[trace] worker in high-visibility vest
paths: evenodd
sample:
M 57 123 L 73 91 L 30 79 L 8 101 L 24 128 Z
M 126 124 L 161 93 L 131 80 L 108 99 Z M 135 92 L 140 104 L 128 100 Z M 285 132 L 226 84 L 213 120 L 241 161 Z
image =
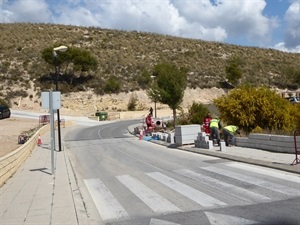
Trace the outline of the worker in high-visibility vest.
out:
M 235 143 L 235 136 L 234 138 L 235 133 L 240 134 L 239 128 L 238 127 L 233 125 L 229 125 L 229 126 L 224 127 L 222 132 L 224 137 L 225 145 L 227 146 L 234 145 Z M 230 138 L 230 142 L 229 144 L 229 140 Z
M 214 117 L 211 121 L 210 119 L 209 129 L 210 127 L 210 135 L 212 140 L 216 139 L 217 141 L 217 143 L 220 147 L 220 134 L 219 129 L 223 128 L 222 127 L 220 121 L 218 117 Z

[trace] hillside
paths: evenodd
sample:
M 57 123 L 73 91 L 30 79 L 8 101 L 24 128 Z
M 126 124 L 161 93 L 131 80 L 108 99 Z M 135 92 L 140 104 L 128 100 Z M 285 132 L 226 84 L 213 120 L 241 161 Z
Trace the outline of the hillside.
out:
M 99 102 L 105 98 L 103 94 L 94 96 L 94 88 L 101 89 L 110 76 L 116 76 L 121 86 L 120 92 L 126 93 L 134 91 L 144 93 L 137 83 L 138 78 L 144 70 L 151 71 L 153 65 L 165 61 L 189 68 L 188 79 L 189 90 L 196 90 L 215 87 L 223 93 L 220 84 L 226 78 L 225 68 L 232 57 L 238 57 L 241 63 L 242 77 L 240 84 L 263 85 L 284 88 L 297 89 L 300 85 L 300 63 L 300 54 L 285 53 L 276 50 L 237 46 L 191 39 L 187 39 L 155 34 L 138 32 L 130 32 L 102 29 L 94 27 L 82 27 L 45 24 L 16 24 L 0 24 L 1 33 L 0 40 L 0 98 L 11 101 L 12 107 L 20 106 L 20 99 L 27 99 L 39 106 L 40 94 L 46 88 L 39 78 L 53 72 L 54 68 L 46 64 L 41 57 L 42 50 L 49 47 L 63 45 L 87 49 L 98 59 L 98 70 L 89 73 L 93 78 L 91 82 L 80 84 L 75 91 L 83 91 L 79 98 L 86 97 L 82 100 L 85 105 L 87 99 L 94 99 Z M 117 106 L 112 97 L 110 105 L 101 107 L 96 104 L 92 105 L 92 109 L 123 111 L 125 106 Z M 73 93 L 64 93 L 65 106 L 67 99 L 74 100 Z M 140 108 L 147 108 L 142 103 Z M 195 95 L 193 99 L 202 98 Z

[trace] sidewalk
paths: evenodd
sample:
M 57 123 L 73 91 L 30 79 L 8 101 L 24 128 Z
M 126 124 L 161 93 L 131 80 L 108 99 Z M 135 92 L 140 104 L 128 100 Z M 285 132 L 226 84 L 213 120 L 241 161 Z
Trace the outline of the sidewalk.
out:
M 53 176 L 51 173 L 52 171 L 50 137 L 50 133 L 46 133 L 42 138 L 42 145 L 36 147 L 32 154 L 12 177 L 0 189 L 0 225 L 18 225 L 22 224 L 51 225 L 64 225 L 89 224 L 87 218 L 78 188 L 77 189 L 75 178 L 65 150 L 58 152 L 54 150 L 55 171 Z
M 32 154 L 8 182 L 0 188 L 0 225 L 18 225 L 22 224 L 51 225 L 91 225 L 88 218 L 80 193 L 78 189 L 72 168 L 67 155 L 67 151 L 63 150 L 60 152 L 55 151 L 55 165 L 56 169 L 54 175 L 51 174 L 51 159 L 50 136 L 47 132 L 42 138 L 42 145 L 36 147 Z M 231 147 L 222 152 L 216 147 L 212 150 L 196 148 L 192 146 L 182 146 L 175 149 L 194 152 L 228 159 L 243 162 L 275 168 L 300 174 L 300 165 L 292 166 L 290 165 L 295 158 L 295 154 L 277 153 L 260 150 L 237 147 Z M 165 142 L 152 140 L 152 142 L 170 147 L 175 147 Z

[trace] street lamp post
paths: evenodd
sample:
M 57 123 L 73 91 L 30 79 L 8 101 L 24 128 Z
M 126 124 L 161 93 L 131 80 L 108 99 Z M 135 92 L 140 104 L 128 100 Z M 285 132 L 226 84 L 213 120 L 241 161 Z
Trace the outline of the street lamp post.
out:
M 155 93 L 154 102 L 154 115 L 155 117 L 153 118 L 157 118 L 157 115 L 156 110 L 157 112 L 156 107 L 156 100 L 157 102 L 156 98 L 156 94 Z M 151 78 L 154 79 L 157 77 L 153 75 L 152 74 Z
M 54 62 L 55 68 L 56 81 L 55 79 L 56 87 L 56 91 L 58 91 L 58 84 L 59 70 L 59 66 L 57 58 L 58 57 L 57 52 L 57 51 L 64 52 L 68 49 L 67 48 L 66 46 L 60 46 L 53 49 Z M 59 109 L 57 109 L 57 113 L 58 129 L 58 137 L 59 147 L 59 151 L 61 151 L 61 137 L 60 120 L 60 114 Z
M 156 107 L 156 99 L 155 97 L 154 104 L 154 112 L 155 118 L 157 118 Z

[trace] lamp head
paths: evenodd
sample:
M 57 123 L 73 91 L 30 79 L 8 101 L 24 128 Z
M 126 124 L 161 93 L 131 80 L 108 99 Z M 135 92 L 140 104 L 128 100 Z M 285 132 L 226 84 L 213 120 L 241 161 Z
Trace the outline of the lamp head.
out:
M 65 52 L 68 48 L 69 47 L 64 46 L 58 46 L 60 47 L 56 47 L 52 50 L 55 51 Z

